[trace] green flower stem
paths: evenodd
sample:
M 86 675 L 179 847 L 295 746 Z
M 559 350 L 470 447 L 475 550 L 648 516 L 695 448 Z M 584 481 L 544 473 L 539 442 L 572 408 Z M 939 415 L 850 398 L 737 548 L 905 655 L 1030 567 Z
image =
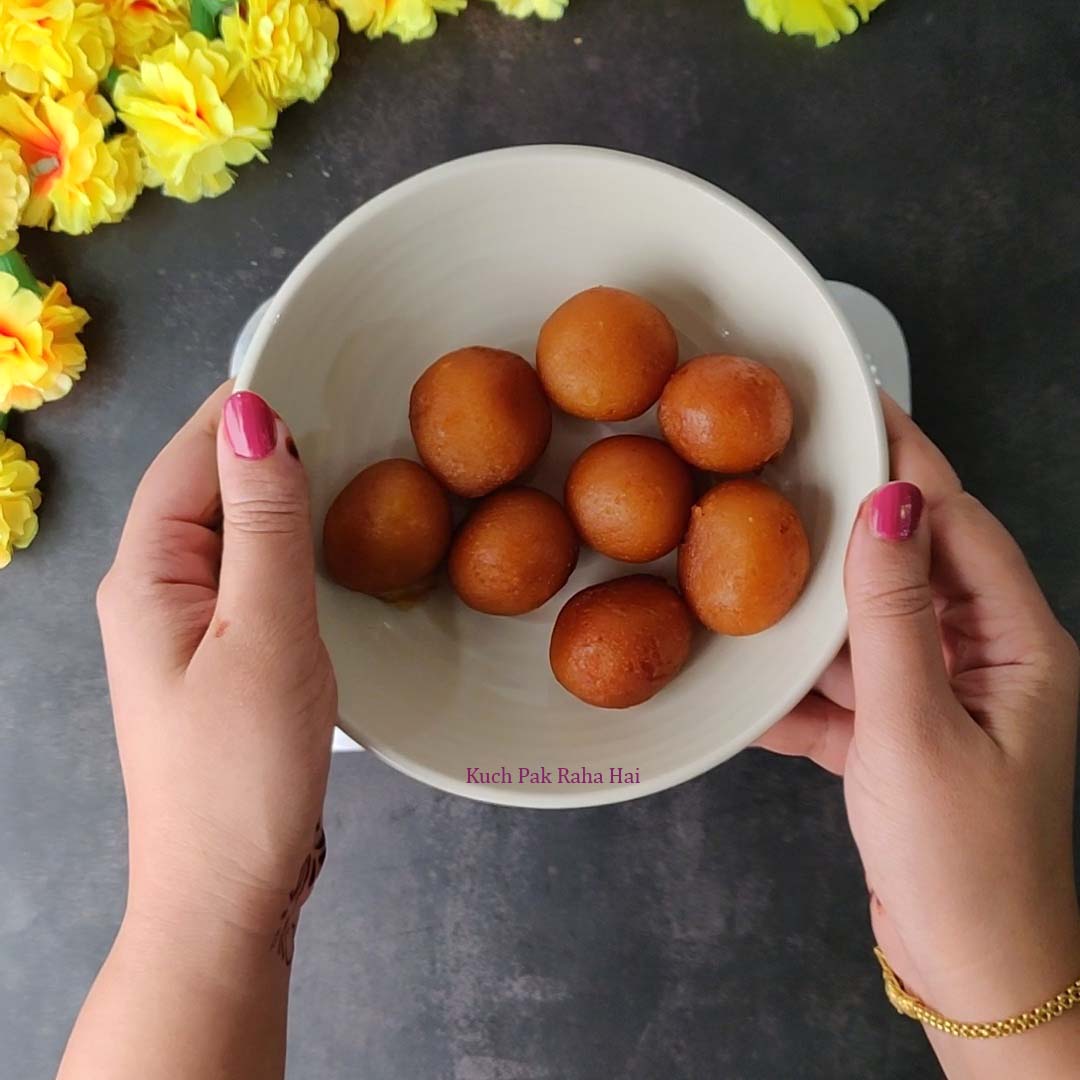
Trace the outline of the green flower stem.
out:
M 0 412 L 0 434 L 2 434 L 6 431 L 10 414 L 10 412 Z
M 14 276 L 22 287 L 29 289 L 39 296 L 44 296 L 44 290 L 21 255 L 16 250 L 12 250 L 0 256 L 0 272 L 6 272 Z
M 214 39 L 219 37 L 218 21 L 222 12 L 236 0 L 191 0 L 190 9 L 190 22 L 192 29 L 201 33 L 208 39 Z

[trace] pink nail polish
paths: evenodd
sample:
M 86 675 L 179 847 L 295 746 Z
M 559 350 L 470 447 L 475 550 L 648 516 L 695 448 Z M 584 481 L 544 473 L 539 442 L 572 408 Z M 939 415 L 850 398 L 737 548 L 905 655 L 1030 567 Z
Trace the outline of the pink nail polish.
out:
M 257 394 L 247 391 L 239 391 L 232 394 L 226 401 L 223 408 L 222 420 L 226 440 L 237 457 L 254 460 L 265 458 L 274 450 L 277 439 L 275 414 L 268 404 Z
M 871 531 L 877 538 L 896 541 L 908 539 L 913 536 L 918 526 L 923 507 L 923 497 L 919 487 L 907 482 L 897 481 L 885 485 L 874 492 L 869 499 L 868 520 Z

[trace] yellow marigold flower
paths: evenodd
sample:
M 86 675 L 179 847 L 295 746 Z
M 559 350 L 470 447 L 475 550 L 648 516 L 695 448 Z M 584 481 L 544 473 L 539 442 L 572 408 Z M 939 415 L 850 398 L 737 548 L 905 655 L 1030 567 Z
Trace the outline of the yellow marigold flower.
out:
M 72 302 L 63 283 L 57 282 L 47 288 L 43 299 L 40 319 L 43 332 L 43 357 L 48 367 L 49 379 L 40 387 L 41 401 L 52 401 L 66 395 L 86 368 L 86 349 L 77 337 L 89 320 L 88 311 Z
M 104 141 L 104 127 L 113 120 L 112 110 L 103 97 L 79 92 L 54 100 L 45 96 L 31 103 L 11 92 L 0 95 L 0 132 L 17 141 L 30 178 L 31 193 L 22 217 L 22 223 L 77 235 L 89 232 L 97 225 L 110 220 L 115 207 L 124 201 L 116 191 L 118 164 Z
M 107 140 L 106 147 L 116 163 L 117 169 L 114 181 L 114 202 L 110 211 L 109 222 L 119 222 L 130 210 L 144 186 L 144 167 L 138 139 L 134 134 L 127 132 Z
M 466 7 L 467 0 L 331 0 L 332 5 L 344 13 L 351 29 L 355 32 L 365 32 L 369 38 L 374 39 L 389 33 L 405 42 L 432 37 L 437 27 L 437 13 L 456 15 Z
M 0 134 L 0 254 L 5 254 L 16 245 L 18 238 L 18 223 L 29 196 L 30 186 L 26 166 L 21 157 L 19 144 L 5 135 Z
M 42 300 L 33 290 L 21 287 L 15 275 L 0 271 L 0 412 L 7 412 L 14 408 L 33 408 L 41 404 L 43 397 L 39 385 L 49 383 L 49 367 L 45 357 L 45 333 L 41 323 Z
M 885 0 L 745 0 L 748 13 L 773 33 L 781 31 L 789 35 L 813 35 L 819 47 L 839 41 L 841 34 L 853 33 L 862 22 L 868 21 L 871 12 Z
M 315 101 L 330 81 L 332 64 L 338 59 L 338 16 L 319 0 L 248 0 L 245 4 L 224 15 L 220 22 L 221 37 L 229 48 L 243 57 L 259 91 L 280 109 L 298 100 Z
M 502 14 L 522 19 L 535 14 L 541 19 L 556 20 L 561 18 L 570 0 L 492 0 Z
M 41 502 L 41 496 L 37 486 L 41 477 L 36 462 L 28 461 L 23 446 L 0 432 L 0 570 L 10 563 L 13 549 L 25 549 L 37 535 L 38 521 L 36 512 Z
M 88 312 L 70 301 L 65 285 L 56 283 L 46 289 L 43 299 L 32 290 L 20 286 L 14 275 L 0 271 L 0 412 L 35 409 L 45 402 L 65 397 L 86 367 L 86 352 L 77 336 L 89 320 Z
M 118 67 L 136 67 L 143 56 L 167 44 L 173 37 L 190 29 L 190 9 L 188 0 L 106 0 L 106 7 L 115 29 L 115 45 L 114 64 Z
M 235 177 L 229 166 L 243 165 L 255 157 L 266 160 L 261 151 L 270 145 L 278 111 L 258 90 L 241 57 L 219 40 L 208 41 L 201 33 L 191 31 L 141 59 L 137 72 L 124 72 L 117 80 L 113 96 L 122 121 L 138 136 L 146 162 L 146 184 L 162 187 L 166 194 L 189 202 L 222 194 L 232 187 Z
M 113 26 L 102 4 L 92 0 L 0 0 L 0 70 L 9 87 L 25 95 L 46 93 L 63 94 L 79 91 L 92 92 L 104 77 L 112 62 L 114 43 Z

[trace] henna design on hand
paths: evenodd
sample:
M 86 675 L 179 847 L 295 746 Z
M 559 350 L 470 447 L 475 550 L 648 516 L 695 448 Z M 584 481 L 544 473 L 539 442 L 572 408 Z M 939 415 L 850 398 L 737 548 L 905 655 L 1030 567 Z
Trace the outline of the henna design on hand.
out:
M 321 817 L 316 825 L 313 848 L 305 857 L 298 872 L 296 883 L 288 895 L 288 903 L 281 916 L 281 922 L 272 939 L 271 947 L 287 966 L 291 966 L 294 953 L 295 936 L 301 907 L 310 894 L 325 862 L 327 847 Z

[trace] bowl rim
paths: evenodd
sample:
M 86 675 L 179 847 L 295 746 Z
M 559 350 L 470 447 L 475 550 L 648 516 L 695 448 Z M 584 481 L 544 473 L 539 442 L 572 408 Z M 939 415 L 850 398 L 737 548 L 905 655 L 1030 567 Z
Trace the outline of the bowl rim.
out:
M 839 325 L 854 358 L 870 410 L 876 448 L 878 483 L 886 482 L 889 475 L 888 445 L 878 391 L 850 323 L 831 295 L 821 274 L 788 238 L 752 208 L 714 184 L 683 169 L 639 154 L 589 145 L 540 143 L 493 149 L 459 157 L 431 167 L 395 183 L 352 210 L 315 243 L 278 288 L 257 328 L 235 378 L 236 389 L 247 389 L 276 326 L 287 313 L 315 268 L 368 221 L 405 199 L 449 180 L 510 163 L 561 160 L 569 167 L 601 162 L 660 174 L 724 205 L 772 241 L 803 275 Z M 399 771 L 434 788 L 484 803 L 530 809 L 574 809 L 619 803 L 647 797 L 699 777 L 746 748 L 803 699 L 848 639 L 846 615 L 831 634 L 821 639 L 820 661 L 812 666 L 812 675 L 796 682 L 771 712 L 741 733 L 718 744 L 710 753 L 634 786 L 610 786 L 599 789 L 570 788 L 538 791 L 518 785 L 476 787 L 421 764 L 366 736 L 339 715 L 338 726 L 368 750 Z

